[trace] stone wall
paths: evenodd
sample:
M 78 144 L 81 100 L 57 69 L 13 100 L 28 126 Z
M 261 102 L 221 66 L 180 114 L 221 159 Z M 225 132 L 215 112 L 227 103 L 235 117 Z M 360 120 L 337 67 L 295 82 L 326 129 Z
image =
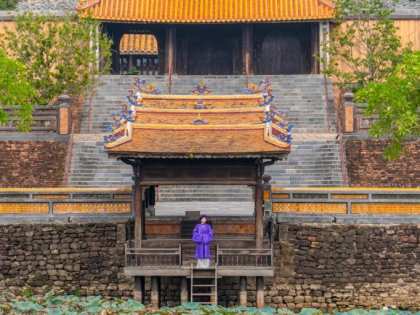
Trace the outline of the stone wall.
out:
M 412 144 L 407 146 L 409 154 L 401 157 L 397 161 L 391 162 L 384 160 L 383 156 L 383 152 L 388 142 L 383 140 L 347 140 L 345 145 L 347 164 L 348 176 L 350 187 L 420 187 L 420 167 L 418 161 L 420 161 L 420 143 Z
M 402 309 L 420 309 L 420 264 L 418 258 L 420 254 L 420 225 L 405 224 L 397 225 L 368 225 L 304 223 L 282 223 L 277 225 L 275 247 L 275 277 L 264 278 L 266 306 L 299 310 L 303 307 L 312 307 L 326 310 L 360 308 L 375 308 L 394 305 Z M 124 246 L 128 229 L 126 223 L 69 224 L 40 224 L 0 225 L 0 291 L 18 291 L 26 288 L 40 293 L 49 288 L 54 288 L 60 293 L 75 293 L 132 298 L 133 279 L 123 275 L 124 261 Z M 219 304 L 226 306 L 239 305 L 239 279 L 235 277 L 224 277 L 218 281 Z M 161 305 L 180 305 L 180 277 L 162 277 L 161 282 Z M 256 305 L 255 277 L 248 277 L 248 305 Z M 145 304 L 150 303 L 150 277 L 146 277 L 145 288 Z
M 6 225 L 0 226 L 0 291 L 10 291 L 17 292 L 24 289 L 28 289 L 35 293 L 43 293 L 49 288 L 54 288 L 59 294 L 74 294 L 79 292 L 83 294 L 122 297 L 132 297 L 132 279 L 123 275 L 124 261 L 124 249 L 126 238 L 126 223 L 97 223 L 95 224 L 36 224 Z
M 68 149 L 68 145 L 67 141 L 0 141 L 1 148 L 0 153 L 0 188 L 38 188 L 42 187 L 46 188 L 63 187 L 63 180 L 65 172 L 66 155 Z
M 284 223 L 279 226 L 279 242 L 275 242 L 276 274 L 273 284 L 266 287 L 266 303 L 274 307 L 286 307 L 292 309 L 299 309 L 303 307 L 311 307 L 325 309 L 375 308 L 394 305 L 402 309 L 420 309 L 420 302 L 418 298 L 420 291 L 420 266 L 418 258 L 420 254 L 420 225 L 358 225 L 336 224 L 291 224 Z

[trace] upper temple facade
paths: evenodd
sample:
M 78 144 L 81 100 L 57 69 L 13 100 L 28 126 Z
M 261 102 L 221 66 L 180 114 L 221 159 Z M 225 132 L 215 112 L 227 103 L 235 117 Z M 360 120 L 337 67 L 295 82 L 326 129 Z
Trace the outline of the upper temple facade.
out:
M 328 30 L 328 22 L 333 18 L 334 8 L 331 0 L 209 0 L 205 1 L 155 0 L 134 1 L 130 0 L 81 0 L 77 9 L 86 13 L 90 12 L 94 18 L 102 21 L 104 31 L 114 40 L 113 72 L 117 74 L 123 73 L 135 66 L 145 74 L 212 75 L 266 74 L 302 74 L 319 73 L 319 63 L 312 55 L 320 53 L 320 40 L 322 33 Z

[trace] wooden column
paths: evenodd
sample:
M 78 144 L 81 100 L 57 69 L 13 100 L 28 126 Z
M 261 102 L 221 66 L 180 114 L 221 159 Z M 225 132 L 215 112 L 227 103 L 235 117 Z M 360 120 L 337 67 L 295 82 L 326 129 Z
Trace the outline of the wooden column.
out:
M 180 297 L 181 303 L 183 302 L 187 302 L 188 300 L 188 286 L 186 277 L 182 277 L 181 282 L 180 293 Z
M 128 70 L 130 70 L 133 66 L 133 57 L 135 56 L 131 55 L 128 55 Z
M 319 55 L 319 48 L 320 44 L 319 37 L 319 24 L 317 23 L 312 23 L 311 26 L 311 73 L 314 74 L 319 74 L 320 71 L 319 66 L 319 61 L 314 58 L 313 55 Z
M 257 309 L 261 309 L 264 308 L 265 301 L 264 300 L 264 282 L 263 277 L 259 276 L 257 277 L 256 278 L 256 305 Z
M 242 28 L 242 49 L 243 69 L 243 73 L 248 77 L 249 75 L 254 73 L 253 64 L 253 26 L 248 24 L 249 25 L 244 25 Z
M 261 163 L 256 165 L 256 175 L 255 198 L 255 222 L 256 244 L 256 249 L 262 249 L 263 245 L 263 208 L 263 203 L 262 180 L 263 170 L 263 166 Z
M 165 74 L 169 74 L 169 73 L 173 74 L 176 73 L 176 30 L 175 26 L 167 26 L 166 29 L 165 51 Z
M 133 294 L 134 296 L 134 300 L 141 302 L 139 303 L 144 303 L 144 277 L 142 276 L 135 276 L 134 279 L 134 290 Z
M 135 220 L 135 230 L 134 232 L 135 248 L 141 248 L 141 241 L 143 237 L 144 231 L 144 220 L 143 197 L 143 189 L 142 189 L 140 176 L 141 170 L 141 165 L 139 161 L 133 165 L 134 176 L 133 197 L 133 205 Z
M 242 306 L 247 306 L 247 279 L 244 275 L 239 278 L 240 282 L 240 286 L 239 301 L 239 305 Z
M 158 276 L 152 276 L 151 279 L 151 303 L 154 308 L 160 308 L 160 277 Z

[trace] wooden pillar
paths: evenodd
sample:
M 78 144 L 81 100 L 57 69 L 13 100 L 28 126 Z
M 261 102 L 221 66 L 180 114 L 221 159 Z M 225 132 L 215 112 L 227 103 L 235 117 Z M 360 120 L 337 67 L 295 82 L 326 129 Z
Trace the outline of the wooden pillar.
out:
M 152 276 L 151 279 L 151 303 L 154 308 L 160 308 L 160 277 L 158 276 Z
M 166 26 L 165 54 L 165 74 L 169 74 L 169 73 L 173 74 L 176 73 L 176 30 L 175 26 Z
M 134 232 L 135 248 L 141 248 L 141 241 L 143 237 L 144 231 L 144 220 L 143 197 L 143 193 L 141 183 L 140 175 L 141 169 L 141 165 L 139 161 L 133 165 L 134 176 L 133 197 L 133 204 L 135 220 L 135 230 Z
M 244 275 L 239 278 L 240 282 L 240 286 L 239 301 L 239 305 L 242 306 L 247 306 L 247 279 Z
M 128 70 L 130 70 L 133 66 L 133 55 L 128 55 Z
M 264 227 L 263 223 L 263 199 L 262 184 L 263 166 L 260 162 L 256 167 L 256 175 L 255 198 L 255 222 L 256 244 L 256 249 L 262 249 L 263 245 L 263 232 L 264 234 L 263 227 Z
M 248 25 L 244 25 L 242 28 L 242 47 L 243 69 L 243 73 L 248 77 L 249 75 L 254 73 L 253 64 L 253 26 L 249 24 Z
M 134 290 L 133 294 L 134 296 L 134 300 L 141 302 L 139 303 L 144 303 L 144 277 L 142 276 L 135 276 L 134 279 Z
M 311 73 L 314 74 L 319 74 L 320 69 L 319 68 L 319 61 L 314 58 L 313 56 L 315 55 L 319 55 L 319 47 L 320 43 L 319 38 L 319 24 L 317 23 L 312 23 L 311 26 Z
M 256 305 L 257 309 L 261 309 L 264 308 L 264 303 L 265 305 L 264 298 L 264 282 L 263 277 L 259 276 L 257 277 L 256 278 Z
M 188 286 L 186 277 L 182 277 L 181 282 L 180 293 L 180 297 L 181 303 L 183 302 L 187 302 L 188 300 Z

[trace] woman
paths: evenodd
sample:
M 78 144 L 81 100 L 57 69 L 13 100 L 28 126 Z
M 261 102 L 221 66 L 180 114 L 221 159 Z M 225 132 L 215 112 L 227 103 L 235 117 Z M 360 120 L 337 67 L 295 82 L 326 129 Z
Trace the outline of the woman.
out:
M 212 229 L 210 225 L 206 224 L 206 220 L 207 216 L 205 214 L 201 214 L 199 218 L 200 223 L 196 225 L 193 231 L 193 241 L 196 242 L 196 250 L 195 257 L 197 260 L 197 268 L 208 268 L 210 265 L 210 245 L 209 243 L 213 241 L 213 233 Z

